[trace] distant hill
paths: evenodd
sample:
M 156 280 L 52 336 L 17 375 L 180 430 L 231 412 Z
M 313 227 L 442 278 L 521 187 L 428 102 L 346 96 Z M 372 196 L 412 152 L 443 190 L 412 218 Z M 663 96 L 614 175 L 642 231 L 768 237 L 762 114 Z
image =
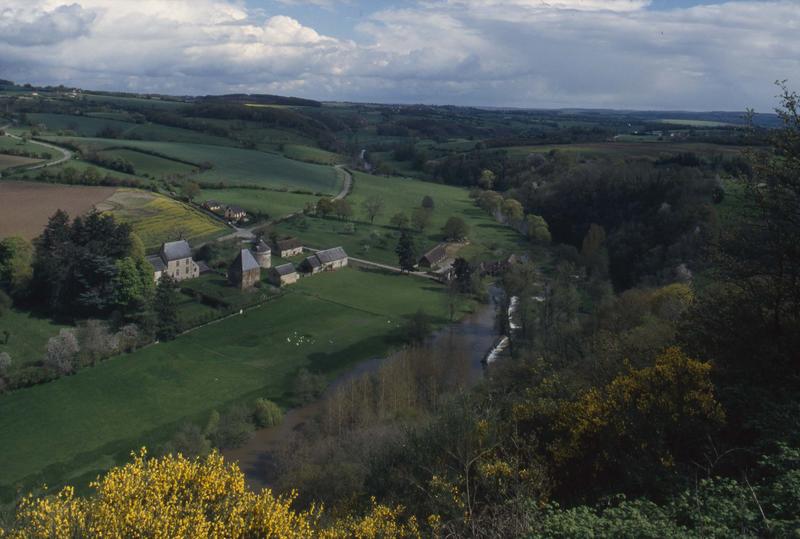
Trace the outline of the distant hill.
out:
M 321 107 L 322 103 L 318 101 L 307 99 L 266 94 L 227 94 L 223 95 L 210 95 L 198 97 L 197 101 L 201 102 L 220 103 L 229 103 L 259 105 L 307 106 L 312 107 Z

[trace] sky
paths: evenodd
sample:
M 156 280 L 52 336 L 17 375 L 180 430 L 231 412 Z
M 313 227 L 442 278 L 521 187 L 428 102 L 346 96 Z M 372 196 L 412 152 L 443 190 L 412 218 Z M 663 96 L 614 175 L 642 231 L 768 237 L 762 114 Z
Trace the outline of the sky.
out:
M 90 89 L 194 95 L 229 93 L 269 93 L 335 101 L 442 104 L 534 108 L 570 107 L 663 110 L 743 110 L 748 107 L 767 113 L 777 104 L 775 80 L 788 80 L 789 87 L 800 90 L 800 0 L 373 0 L 3 0 L 0 4 L 0 78 L 42 85 L 62 84 Z

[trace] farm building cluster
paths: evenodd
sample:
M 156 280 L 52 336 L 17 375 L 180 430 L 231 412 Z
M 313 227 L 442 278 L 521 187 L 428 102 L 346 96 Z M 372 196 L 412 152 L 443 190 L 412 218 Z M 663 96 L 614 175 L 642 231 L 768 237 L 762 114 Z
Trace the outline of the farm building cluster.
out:
M 222 216 L 227 220 L 233 222 L 244 222 L 248 220 L 248 216 L 247 211 L 239 206 L 233 205 L 226 205 L 218 201 L 212 200 L 203 201 L 202 207 L 211 212 Z
M 348 256 L 341 246 L 314 252 L 297 265 L 291 262 L 283 263 L 273 267 L 272 262 L 272 255 L 283 259 L 302 254 L 303 250 L 302 243 L 296 238 L 275 239 L 270 246 L 263 239 L 256 239 L 249 248 L 242 248 L 228 268 L 227 275 L 230 284 L 242 290 L 253 288 L 261 281 L 261 270 L 267 270 L 267 282 L 277 287 L 293 284 L 299 280 L 301 274 L 312 275 L 325 271 L 334 271 L 348 266 Z M 202 261 L 194 261 L 189 243 L 184 239 L 163 244 L 158 254 L 146 257 L 153 268 L 154 281 L 158 282 L 163 275 L 168 275 L 177 281 L 196 278 L 211 269 Z

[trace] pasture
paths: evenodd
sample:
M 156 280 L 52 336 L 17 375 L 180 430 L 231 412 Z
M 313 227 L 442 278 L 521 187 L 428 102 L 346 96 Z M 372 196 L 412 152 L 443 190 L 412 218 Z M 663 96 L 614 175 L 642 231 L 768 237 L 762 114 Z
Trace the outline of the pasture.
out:
M 489 215 L 475 206 L 466 189 L 405 178 L 392 177 L 386 178 L 355 172 L 352 193 L 348 198 L 356 214 L 354 230 L 346 223 L 333 219 L 306 218 L 280 224 L 277 228 L 283 232 L 299 236 L 310 246 L 321 248 L 336 245 L 343 245 L 350 255 L 378 262 L 396 265 L 397 257 L 394 251 L 396 245 L 398 232 L 387 225 L 394 214 L 401 212 L 410 217 L 413 211 L 420 207 L 424 195 L 432 196 L 435 205 L 430 225 L 423 234 L 416 234 L 416 246 L 419 256 L 441 240 L 441 228 L 450 216 L 461 216 L 470 228 L 470 244 L 465 252 L 475 259 L 493 259 L 517 250 L 525 240 L 511 228 L 498 223 Z M 383 212 L 375 220 L 374 224 L 369 223 L 362 209 L 362 202 L 371 196 L 381 197 L 385 205 Z
M 109 211 L 120 221 L 130 223 L 148 251 L 155 251 L 163 242 L 186 238 L 190 243 L 195 244 L 213 239 L 228 232 L 227 227 L 220 221 L 186 204 L 158 194 L 132 189 L 120 189 L 99 206 L 100 211 Z
M 307 202 L 315 204 L 319 198 L 313 195 L 267 190 L 236 188 L 228 188 L 224 189 L 203 189 L 197 200 L 216 200 L 226 205 L 238 205 L 253 213 L 260 212 L 267 215 L 272 219 L 280 217 L 302 210 Z
M 52 336 L 56 335 L 63 326 L 55 323 L 47 319 L 38 317 L 27 312 L 10 309 L 0 314 L 0 352 L 7 352 L 12 358 L 12 371 L 24 366 L 41 360 L 44 355 L 46 342 Z M 6 343 L 6 332 L 8 332 L 8 339 Z
M 154 178 L 158 178 L 172 174 L 190 174 L 195 168 L 188 164 L 124 148 L 117 149 L 111 149 L 98 152 L 101 157 L 109 159 L 113 159 L 118 157 L 126 160 L 132 164 L 137 175 L 149 176 Z
M 327 165 L 333 165 L 343 162 L 343 157 L 335 153 L 309 146 L 293 144 L 286 144 L 283 148 L 283 154 L 287 157 L 291 159 L 312 163 Z
M 22 151 L 40 155 L 47 153 L 53 154 L 53 156 L 59 155 L 58 152 L 29 141 L 27 142 L 22 140 L 0 135 L 0 153 L 10 150 L 13 151 Z
M 208 162 L 213 163 L 213 168 L 197 176 L 197 180 L 211 182 L 224 182 L 232 185 L 241 184 L 253 184 L 273 188 L 278 188 L 335 194 L 340 189 L 340 180 L 334 168 L 326 166 L 295 161 L 274 153 L 212 145 L 128 140 L 124 141 L 98 138 L 86 138 L 71 141 L 98 150 L 121 147 L 152 152 L 186 162 L 198 164 Z M 60 137 L 49 137 L 55 143 L 62 140 L 71 140 Z
M 13 485 L 38 486 L 44 481 L 53 486 L 68 481 L 83 486 L 101 471 L 127 458 L 129 452 L 145 444 L 152 447 L 170 437 L 179 422 L 187 418 L 205 422 L 211 409 L 219 409 L 238 401 L 263 396 L 285 405 L 291 403 L 293 378 L 301 367 L 331 377 L 359 361 L 385 354 L 397 341 L 398 326 L 421 306 L 434 316 L 436 321 L 444 323 L 445 311 L 442 289 L 426 279 L 348 269 L 307 278 L 288 290 L 286 294 L 255 309 L 196 330 L 167 343 L 157 344 L 55 381 L 0 396 L 0 447 L 4 447 L 4 458 L 16 464 L 0 468 L 0 496 L 13 496 Z
M 73 217 L 87 212 L 116 193 L 116 188 L 59 185 L 55 184 L 1 180 L 0 185 L 0 237 L 20 236 L 30 240 L 39 235 L 50 217 L 59 209 L 63 210 Z
M 35 125 L 45 125 L 47 132 L 71 131 L 80 136 L 93 137 L 105 129 L 111 129 L 120 133 L 124 133 L 138 126 L 134 123 L 97 117 L 78 115 L 70 115 L 50 113 L 29 113 L 27 116 L 28 121 Z

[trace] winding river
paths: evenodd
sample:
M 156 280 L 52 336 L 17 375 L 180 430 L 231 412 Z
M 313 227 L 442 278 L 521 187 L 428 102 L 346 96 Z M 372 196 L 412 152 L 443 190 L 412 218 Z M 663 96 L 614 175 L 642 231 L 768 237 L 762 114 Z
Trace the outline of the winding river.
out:
M 355 367 L 334 380 L 319 399 L 303 406 L 291 409 L 285 414 L 283 422 L 279 425 L 271 428 L 257 430 L 247 443 L 240 447 L 222 451 L 227 461 L 237 461 L 252 488 L 259 489 L 269 486 L 265 472 L 271 457 L 271 453 L 276 450 L 280 443 L 322 411 L 322 403 L 336 388 L 347 381 L 367 373 L 375 372 L 381 364 L 394 356 L 375 358 L 360 363 Z M 483 378 L 485 367 L 485 359 L 494 352 L 498 344 L 498 336 L 495 325 L 496 311 L 502 292 L 499 288 L 492 286 L 489 291 L 490 301 L 486 304 L 480 304 L 476 310 L 462 319 L 439 330 L 432 335 L 426 344 L 432 351 L 446 353 L 457 349 L 468 356 L 470 381 L 474 383 Z

